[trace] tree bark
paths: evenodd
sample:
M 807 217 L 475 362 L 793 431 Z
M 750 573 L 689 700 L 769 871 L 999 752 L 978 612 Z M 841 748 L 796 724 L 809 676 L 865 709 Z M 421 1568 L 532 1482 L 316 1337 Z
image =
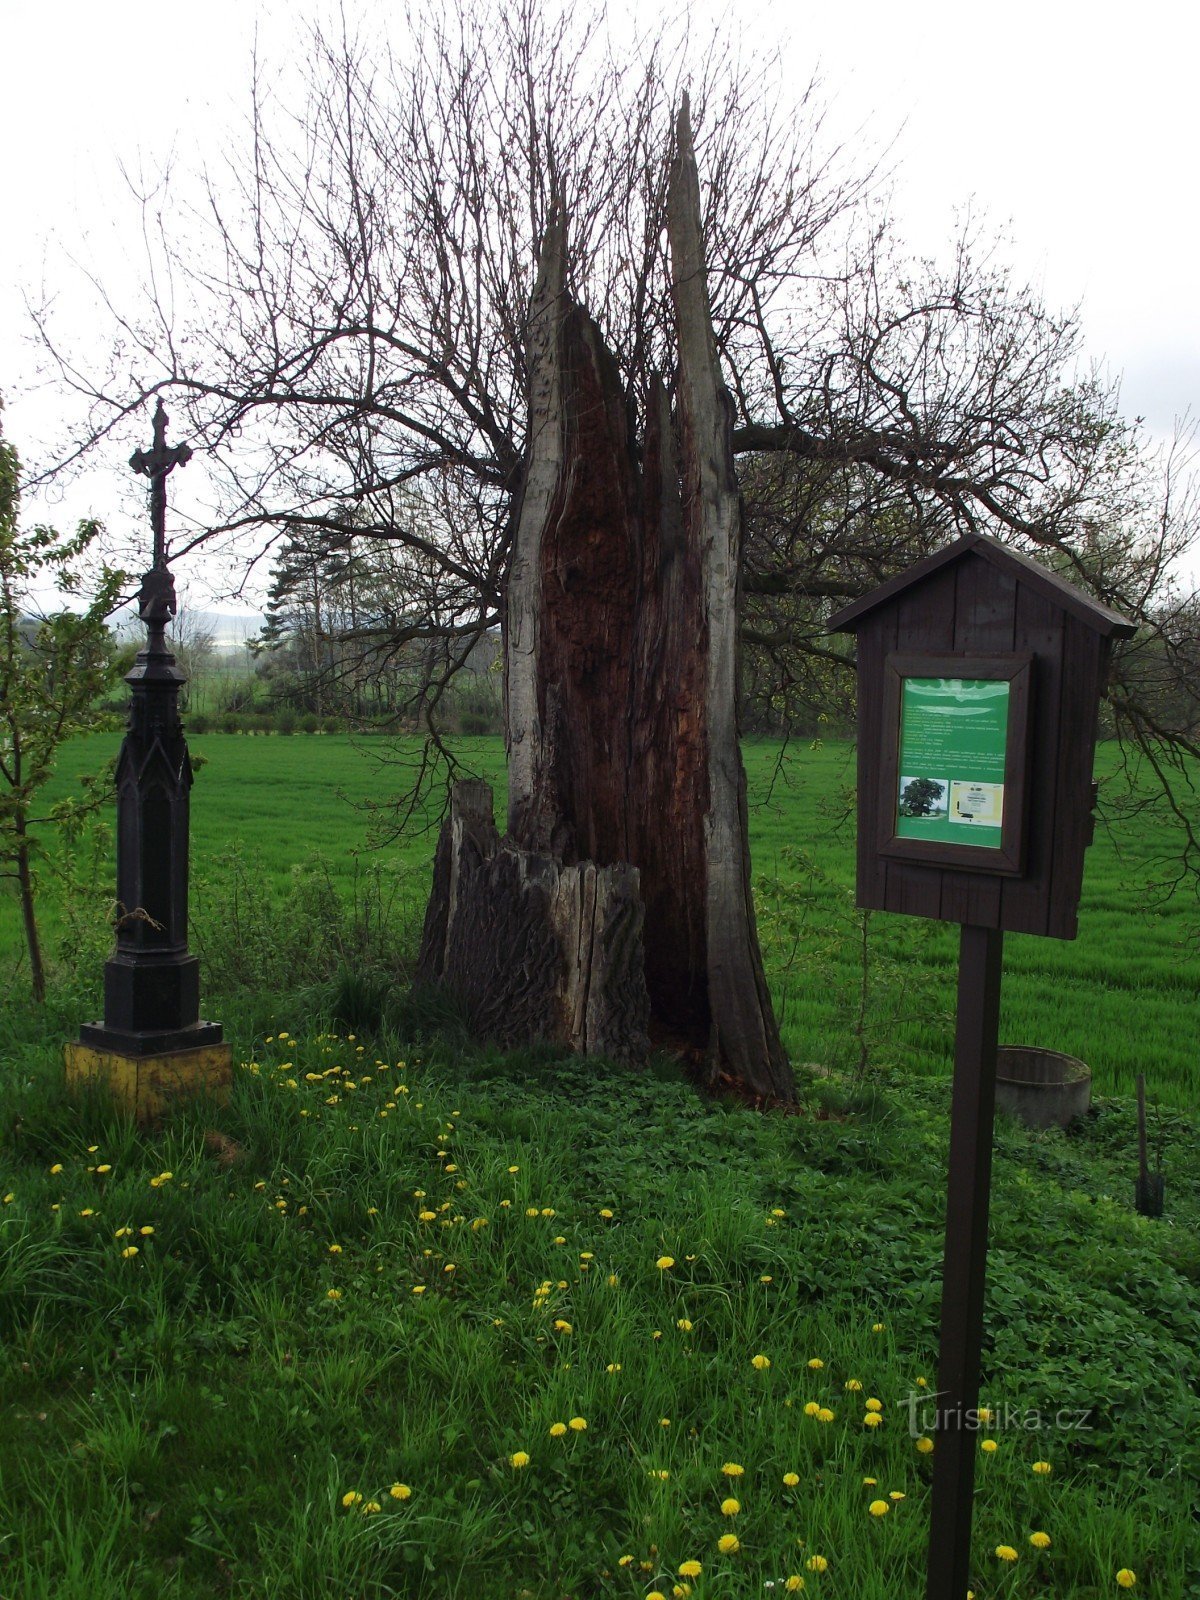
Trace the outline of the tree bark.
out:
M 24 818 L 18 815 L 15 820 L 15 831 L 17 835 L 16 858 L 18 885 L 26 943 L 30 961 L 32 999 L 38 1004 L 44 1003 L 46 996 L 45 971 L 36 916 L 29 841 L 26 832 Z
M 506 596 L 505 665 L 508 808 L 507 836 L 500 841 L 491 822 L 491 797 L 459 786 L 439 846 L 421 961 L 421 979 L 445 984 L 461 998 L 475 1026 L 508 1044 L 539 1035 L 636 1060 L 651 1039 L 704 1061 L 707 1081 L 727 1080 L 758 1097 L 789 1101 L 796 1095 L 764 980 L 750 888 L 745 780 L 738 743 L 737 624 L 741 507 L 733 466 L 729 398 L 721 382 L 704 273 L 697 176 L 685 101 L 679 120 L 668 211 L 679 356 L 677 421 L 661 380 L 652 385 L 641 452 L 616 364 L 594 320 L 566 292 L 566 226 L 557 216 L 547 232 L 531 307 L 528 338 L 529 410 L 526 472 Z

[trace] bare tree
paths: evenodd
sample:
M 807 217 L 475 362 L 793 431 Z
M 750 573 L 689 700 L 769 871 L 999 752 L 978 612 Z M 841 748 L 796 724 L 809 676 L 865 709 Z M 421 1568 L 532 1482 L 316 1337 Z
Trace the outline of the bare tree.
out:
M 301 111 L 282 113 L 257 77 L 247 149 L 207 186 L 207 214 L 155 244 L 159 293 L 149 316 L 116 316 L 120 351 L 108 375 L 84 374 L 42 329 L 61 376 L 91 404 L 85 448 L 98 448 L 154 393 L 170 388 L 223 490 L 224 515 L 205 540 L 290 537 L 375 542 L 414 575 L 411 598 L 366 645 L 377 651 L 429 644 L 418 703 L 434 733 L 447 686 L 484 633 L 502 623 L 538 448 L 530 309 L 555 210 L 563 222 L 562 293 L 587 312 L 608 355 L 639 480 L 649 439 L 686 426 L 688 380 L 669 234 L 674 114 L 690 88 L 707 315 L 745 508 L 734 597 L 742 647 L 754 677 L 782 707 L 826 704 L 848 678 L 846 657 L 822 635 L 827 612 L 967 527 L 991 530 L 1054 563 L 1143 624 L 1175 662 L 1187 657 L 1168 620 L 1193 616 L 1185 600 L 1163 609 L 1164 577 L 1195 532 L 1195 508 L 1177 489 L 1161 499 L 1136 429 L 1121 421 L 1114 393 L 1083 365 L 1078 319 L 1054 314 L 1017 282 L 969 219 L 948 270 L 905 258 L 868 202 L 875 179 L 825 144 L 814 92 L 790 93 L 774 61 L 744 63 L 729 46 L 668 31 L 619 56 L 599 30 L 524 1 L 492 15 L 462 10 L 420 28 L 398 54 L 344 37 L 315 37 Z M 1158 751 L 1177 749 L 1144 700 L 1117 688 L 1113 702 L 1124 727 Z

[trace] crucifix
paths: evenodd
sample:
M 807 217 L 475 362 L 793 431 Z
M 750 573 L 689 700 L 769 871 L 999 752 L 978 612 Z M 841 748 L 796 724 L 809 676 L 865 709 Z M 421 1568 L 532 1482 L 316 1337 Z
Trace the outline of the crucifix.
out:
M 153 421 L 154 438 L 151 449 L 134 451 L 129 463 L 135 472 L 150 478 L 150 504 L 153 539 L 153 556 L 151 568 L 144 574 L 138 598 L 139 614 L 149 630 L 148 649 L 155 654 L 165 652 L 164 632 L 168 621 L 175 615 L 177 607 L 173 578 L 167 568 L 165 541 L 166 499 L 166 478 L 175 467 L 185 465 L 194 453 L 185 442 L 170 448 L 165 441 L 168 416 L 159 397 Z

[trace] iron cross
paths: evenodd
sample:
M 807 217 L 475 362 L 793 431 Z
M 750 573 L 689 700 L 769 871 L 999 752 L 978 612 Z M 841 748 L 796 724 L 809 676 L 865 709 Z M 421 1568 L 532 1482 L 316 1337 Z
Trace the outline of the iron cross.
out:
M 190 460 L 193 452 L 186 443 L 171 448 L 166 445 L 166 432 L 168 416 L 159 397 L 153 421 L 154 441 L 150 451 L 137 450 L 130 458 L 130 465 L 135 472 L 151 478 L 150 496 L 151 518 L 154 541 L 153 567 L 165 567 L 166 478 L 175 466 L 183 466 Z

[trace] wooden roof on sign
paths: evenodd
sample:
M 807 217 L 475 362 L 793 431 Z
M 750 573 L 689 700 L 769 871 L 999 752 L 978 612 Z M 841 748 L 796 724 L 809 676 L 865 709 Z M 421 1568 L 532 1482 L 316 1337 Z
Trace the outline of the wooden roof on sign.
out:
M 1082 589 L 1053 573 L 1034 560 L 987 535 L 972 532 L 902 572 L 829 618 L 827 632 L 854 632 L 868 615 L 937 571 L 971 554 L 979 555 L 998 569 L 1024 583 L 1107 638 L 1129 637 L 1137 628 L 1118 613 L 1098 603 Z

